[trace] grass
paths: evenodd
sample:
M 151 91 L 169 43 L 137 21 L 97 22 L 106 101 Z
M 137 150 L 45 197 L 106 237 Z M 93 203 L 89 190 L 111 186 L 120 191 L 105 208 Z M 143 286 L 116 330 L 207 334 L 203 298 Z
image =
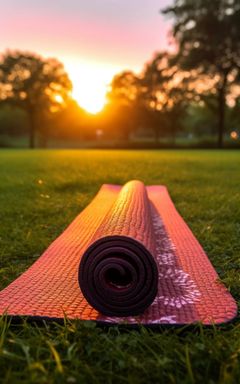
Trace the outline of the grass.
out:
M 240 152 L 234 151 L 112 151 L 68 150 L 51 151 L 1 150 L 0 158 L 0 290 L 6 286 L 36 260 L 49 244 L 90 201 L 102 183 L 123 183 L 131 179 L 141 179 L 147 184 L 166 184 L 178 209 L 204 247 L 221 278 L 239 303 L 240 293 Z M 197 325 L 193 328 L 148 330 L 123 331 L 115 327 L 108 329 L 96 327 L 94 323 L 67 322 L 63 325 L 45 323 L 40 325 L 31 323 L 11 324 L 9 320 L 0 318 L 0 383 L 7 383 L 203 383 L 238 383 L 240 375 L 240 324 L 236 322 L 219 329 L 215 327 L 207 329 Z

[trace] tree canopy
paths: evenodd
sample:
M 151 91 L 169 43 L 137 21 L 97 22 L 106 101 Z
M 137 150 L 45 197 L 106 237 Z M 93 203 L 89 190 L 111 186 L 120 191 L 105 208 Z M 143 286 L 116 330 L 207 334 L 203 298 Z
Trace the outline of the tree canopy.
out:
M 36 118 L 45 117 L 63 108 L 70 95 L 72 88 L 71 82 L 61 63 L 55 59 L 45 59 L 35 54 L 17 51 L 12 52 L 7 52 L 0 58 L 0 101 L 7 102 L 22 108 L 28 112 L 30 124 L 29 139 L 29 146 L 34 148 L 37 126 Z
M 182 70 L 191 71 L 194 81 L 201 80 L 203 90 L 199 90 L 199 94 L 215 94 L 218 111 L 218 143 L 221 148 L 225 126 L 225 112 L 226 102 L 229 94 L 238 97 L 240 92 L 232 89 L 240 80 L 240 0 L 175 0 L 173 5 L 163 10 L 164 14 L 172 16 L 174 19 L 173 34 L 176 40 L 177 46 L 177 52 L 174 60 Z

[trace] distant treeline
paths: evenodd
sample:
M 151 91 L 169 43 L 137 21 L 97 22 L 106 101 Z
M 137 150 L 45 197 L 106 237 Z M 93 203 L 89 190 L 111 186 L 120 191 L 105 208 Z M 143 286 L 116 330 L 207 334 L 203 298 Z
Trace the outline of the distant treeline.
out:
M 173 18 L 172 38 L 174 43 L 174 53 L 166 52 L 157 52 L 152 59 L 145 64 L 140 74 L 136 74 L 128 70 L 118 74 L 113 78 L 107 97 L 108 102 L 102 112 L 94 116 L 84 111 L 71 97 L 72 84 L 62 64 L 57 59 L 45 59 L 36 54 L 17 51 L 8 51 L 2 54 L 0 60 L 0 145 L 7 142 L 6 138 L 29 136 L 29 147 L 46 146 L 49 140 L 67 140 L 104 142 L 108 140 L 115 143 L 132 142 L 161 142 L 176 143 L 176 138 L 190 139 L 195 138 L 214 138 L 218 147 L 222 147 L 226 137 L 237 143 L 239 139 L 240 123 L 240 0 L 175 0 L 171 6 L 161 11 L 165 14 Z

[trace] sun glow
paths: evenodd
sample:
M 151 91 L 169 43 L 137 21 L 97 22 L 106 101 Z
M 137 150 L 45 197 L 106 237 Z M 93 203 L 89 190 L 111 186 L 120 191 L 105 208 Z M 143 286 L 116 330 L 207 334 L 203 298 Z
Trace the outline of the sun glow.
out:
M 84 82 L 82 79 L 81 83 L 73 82 L 73 91 L 72 95 L 73 97 L 83 109 L 92 114 L 96 114 L 102 110 L 106 102 L 106 86 L 103 84 L 97 84 L 92 81 L 92 78 L 90 84 L 87 78 Z
M 70 60 L 65 60 L 65 67 L 68 72 L 73 84 L 73 90 L 72 95 L 73 97 L 83 109 L 92 114 L 96 114 L 101 111 L 106 103 L 106 96 L 107 88 L 113 77 L 120 69 L 107 64 L 106 65 L 100 64 L 96 62 L 90 62 Z

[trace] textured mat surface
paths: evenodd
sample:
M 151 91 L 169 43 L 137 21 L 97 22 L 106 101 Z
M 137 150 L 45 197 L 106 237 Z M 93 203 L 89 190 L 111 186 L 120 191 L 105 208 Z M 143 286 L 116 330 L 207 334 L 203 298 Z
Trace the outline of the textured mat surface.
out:
M 103 185 L 97 195 L 90 204 L 49 247 L 37 261 L 24 273 L 0 293 L 0 314 L 61 319 L 65 316 L 71 319 L 95 320 L 100 322 L 115 323 L 143 324 L 147 325 L 160 324 L 186 324 L 200 321 L 205 324 L 222 323 L 229 321 L 237 315 L 237 306 L 231 295 L 220 281 L 214 269 L 202 248 L 186 224 L 176 210 L 165 186 L 151 186 L 146 188 L 146 195 L 137 182 L 135 192 L 128 186 Z M 80 290 L 78 280 L 79 264 L 82 257 L 92 243 L 106 235 L 113 235 L 113 229 L 115 235 L 129 236 L 142 243 L 151 254 L 157 264 L 158 274 L 158 289 L 156 297 L 150 306 L 140 316 L 122 317 L 104 316 L 89 305 Z M 129 201 L 129 206 L 133 205 L 131 213 L 123 206 L 119 205 L 122 200 Z M 123 232 L 123 225 L 125 214 L 128 220 Z

